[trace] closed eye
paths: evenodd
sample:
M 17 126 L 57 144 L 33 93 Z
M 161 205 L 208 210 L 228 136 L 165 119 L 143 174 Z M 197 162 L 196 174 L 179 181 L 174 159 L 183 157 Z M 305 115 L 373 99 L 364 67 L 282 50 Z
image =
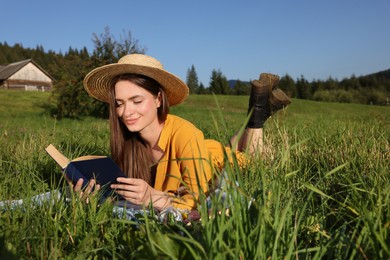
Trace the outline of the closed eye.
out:
M 115 105 L 117 106 L 115 107 L 119 107 L 123 106 L 123 102 L 120 102 L 116 101 Z

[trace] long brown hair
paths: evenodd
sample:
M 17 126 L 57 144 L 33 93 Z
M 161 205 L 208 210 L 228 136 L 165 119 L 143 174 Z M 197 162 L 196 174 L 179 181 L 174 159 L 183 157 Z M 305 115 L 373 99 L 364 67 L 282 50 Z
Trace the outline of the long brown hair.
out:
M 150 171 L 152 164 L 150 153 L 147 149 L 143 140 L 138 132 L 130 132 L 117 115 L 115 97 L 115 84 L 121 80 L 127 80 L 138 86 L 143 88 L 149 92 L 156 98 L 160 92 L 161 98 L 161 104 L 157 111 L 158 118 L 160 122 L 164 122 L 169 112 L 169 105 L 167 97 L 161 85 L 155 80 L 145 76 L 136 74 L 122 74 L 113 79 L 110 90 L 109 112 L 110 130 L 111 134 L 110 141 L 111 155 L 114 160 L 128 177 L 135 178 L 139 178 L 145 180 L 148 184 L 152 184 L 151 175 Z

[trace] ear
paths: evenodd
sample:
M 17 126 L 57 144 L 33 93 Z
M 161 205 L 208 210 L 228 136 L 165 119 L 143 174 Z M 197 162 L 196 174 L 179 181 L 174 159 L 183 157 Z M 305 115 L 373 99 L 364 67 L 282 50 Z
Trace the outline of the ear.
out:
M 161 99 L 162 101 L 161 92 L 158 92 L 158 94 L 155 100 L 155 102 L 158 109 L 161 105 L 162 102 Z

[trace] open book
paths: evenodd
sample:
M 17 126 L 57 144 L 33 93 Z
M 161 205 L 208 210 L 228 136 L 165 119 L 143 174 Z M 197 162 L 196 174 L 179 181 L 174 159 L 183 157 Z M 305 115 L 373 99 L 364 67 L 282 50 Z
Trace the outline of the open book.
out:
M 48 154 L 56 161 L 63 171 L 68 177 L 71 180 L 75 183 L 81 178 L 83 179 L 83 188 L 85 188 L 91 179 L 95 179 L 97 183 L 101 185 L 101 189 L 103 189 L 103 196 L 105 197 L 113 195 L 113 191 L 110 187 L 110 183 L 117 183 L 116 179 L 119 177 L 126 177 L 119 167 L 110 157 L 104 156 L 84 156 L 76 158 L 77 159 L 70 160 L 60 152 L 51 144 L 45 148 Z

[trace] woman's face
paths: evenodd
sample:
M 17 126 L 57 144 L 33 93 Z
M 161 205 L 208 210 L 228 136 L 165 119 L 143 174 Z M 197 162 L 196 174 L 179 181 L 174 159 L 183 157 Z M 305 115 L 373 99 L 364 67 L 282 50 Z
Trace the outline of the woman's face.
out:
M 157 114 L 157 109 L 161 104 L 161 99 L 160 94 L 156 97 L 143 88 L 127 80 L 120 80 L 115 85 L 115 99 L 117 115 L 130 132 L 140 132 L 141 134 L 149 130 L 154 132 L 154 129 L 158 129 L 159 122 Z

